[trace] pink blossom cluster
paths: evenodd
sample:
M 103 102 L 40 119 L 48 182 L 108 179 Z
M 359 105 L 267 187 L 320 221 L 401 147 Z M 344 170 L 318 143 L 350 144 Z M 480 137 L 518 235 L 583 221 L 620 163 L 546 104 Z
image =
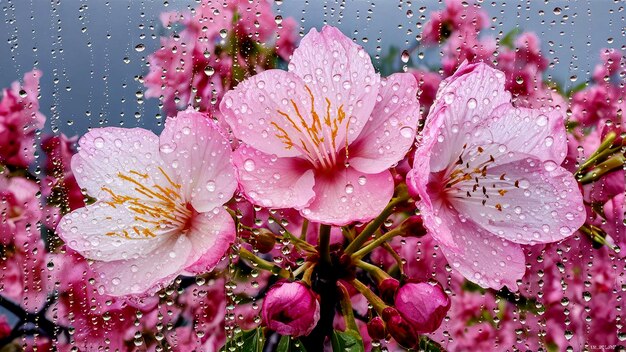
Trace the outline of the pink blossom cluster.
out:
M 364 49 L 331 25 L 308 31 L 296 48 L 295 21 L 274 15 L 267 0 L 202 1 L 190 12 L 162 14 L 163 26 L 183 29 L 162 40 L 162 48 L 149 56 L 150 71 L 145 80 L 148 97 L 159 97 L 168 116 L 160 134 L 142 128 L 96 127 L 78 139 L 60 134 L 35 140 L 45 121 L 37 103 L 39 71 L 25 74 L 24 83 L 4 91 L 0 105 L 0 215 L 0 343 L 24 350 L 96 351 L 341 350 L 581 350 L 620 345 L 626 335 L 622 329 L 624 220 L 624 131 L 622 120 L 626 59 L 621 51 L 605 48 L 588 84 L 567 93 L 542 80 L 548 66 L 535 33 L 513 33 L 499 41 L 478 36 L 490 21 L 478 4 L 451 0 L 424 25 L 422 43 L 442 46 L 441 71 L 410 69 L 383 78 Z M 33 173 L 37 146 L 47 156 Z M 274 67 L 278 57 L 288 62 L 286 71 Z

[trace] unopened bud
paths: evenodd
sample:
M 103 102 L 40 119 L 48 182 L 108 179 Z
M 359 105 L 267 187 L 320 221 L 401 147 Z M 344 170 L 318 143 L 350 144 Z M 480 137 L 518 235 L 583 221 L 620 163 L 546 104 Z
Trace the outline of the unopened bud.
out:
M 401 230 L 401 236 L 406 237 L 421 237 L 425 235 L 426 231 L 425 227 L 423 226 L 423 222 L 421 216 L 414 215 L 416 216 L 411 216 L 404 221 L 400 226 Z
M 383 321 L 380 317 L 375 317 L 367 323 L 367 330 L 370 337 L 374 340 L 383 340 L 386 336 L 386 332 L 385 325 Z
M 395 296 L 399 286 L 399 281 L 393 278 L 386 278 L 381 281 L 378 286 L 379 291 L 381 297 L 384 302 L 390 305 L 394 305 Z
M 252 237 L 251 243 L 254 247 L 256 249 L 261 253 L 268 253 L 273 250 L 276 243 L 276 238 L 274 234 L 270 231 L 265 229 L 260 229 L 258 233 Z

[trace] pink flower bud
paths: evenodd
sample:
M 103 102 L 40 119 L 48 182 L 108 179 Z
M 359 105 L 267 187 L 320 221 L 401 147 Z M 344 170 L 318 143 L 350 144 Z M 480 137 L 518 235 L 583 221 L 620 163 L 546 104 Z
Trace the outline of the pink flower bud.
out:
M 267 327 L 282 335 L 299 336 L 308 335 L 314 328 L 320 317 L 320 305 L 316 294 L 307 286 L 300 281 L 292 282 L 283 281 L 276 284 L 270 288 L 263 303 L 261 312 L 264 323 Z
M 417 347 L 419 343 L 419 335 L 411 325 L 410 323 L 405 320 L 395 308 L 388 307 L 383 310 L 383 319 L 386 324 L 387 330 L 391 336 L 395 339 L 397 343 L 404 347 L 409 349 Z
M 383 321 L 380 317 L 375 317 L 367 323 L 367 330 L 370 337 L 375 340 L 381 340 L 385 338 L 386 334 L 385 325 Z
M 404 237 L 421 237 L 426 234 L 426 230 L 423 225 L 423 222 L 421 216 L 411 216 L 404 221 L 401 225 L 402 233 L 401 235 Z
M 397 292 L 395 299 L 395 307 L 403 318 L 419 333 L 427 333 L 435 331 L 441 325 L 442 321 L 450 307 L 451 301 L 444 291 L 440 284 L 434 285 L 424 282 L 418 283 L 408 283 L 400 287 Z
M 386 278 L 379 283 L 378 287 L 380 295 L 384 302 L 389 304 L 393 304 L 395 297 L 397 291 L 399 286 L 399 281 L 393 278 Z

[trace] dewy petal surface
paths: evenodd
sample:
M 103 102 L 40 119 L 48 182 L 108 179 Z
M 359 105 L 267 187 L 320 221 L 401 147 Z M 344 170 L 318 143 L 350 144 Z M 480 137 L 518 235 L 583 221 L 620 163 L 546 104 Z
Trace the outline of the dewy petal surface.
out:
M 285 208 L 292 207 L 299 209 L 310 203 L 315 194 L 313 188 L 315 183 L 314 172 L 308 162 L 299 158 L 281 158 L 269 155 L 243 144 L 234 153 L 233 161 L 237 168 L 238 178 L 246 196 L 256 204 L 271 208 Z
M 192 244 L 191 253 L 187 262 L 188 266 L 185 271 L 197 274 L 201 274 L 211 270 L 216 266 L 227 251 L 230 244 L 234 242 L 236 233 L 235 225 L 233 219 L 227 211 L 220 207 L 208 212 L 199 214 L 194 218 L 187 236 Z
M 232 152 L 229 141 L 220 131 L 218 126 L 207 115 L 191 110 L 178 113 L 176 117 L 167 119 L 165 128 L 159 139 L 159 147 L 161 156 L 167 166 L 168 174 L 176 178 L 176 182 L 182 185 L 185 199 L 190 199 L 195 210 L 199 212 L 207 212 L 227 202 L 232 196 L 237 186 L 235 175 L 235 170 L 230 160 Z
M 346 137 L 349 144 L 357 138 L 367 122 L 374 107 L 379 88 L 380 78 L 375 71 L 368 53 L 360 46 L 354 43 L 336 28 L 329 26 L 324 26 L 320 33 L 313 27 L 301 41 L 299 47 L 295 49 L 289 65 L 289 72 L 296 74 L 309 86 L 316 99 L 315 110 L 319 112 L 326 111 L 327 103 L 325 99 L 329 100 L 334 108 L 341 107 L 349 121 L 349 126 L 339 129 L 340 133 L 337 138 L 337 146 L 344 146 Z
M 80 151 L 71 159 L 71 166 L 77 181 L 80 187 L 86 189 L 87 194 L 98 199 L 110 197 L 110 193 L 135 195 L 142 198 L 146 196 L 135 190 L 136 185 L 118 176 L 120 173 L 128 175 L 133 171 L 149 175 L 143 182 L 155 184 L 165 182 L 158 168 L 162 166 L 158 148 L 158 137 L 150 131 L 139 128 L 128 129 L 112 127 L 93 129 L 79 140 Z
M 495 236 L 482 229 L 471 221 L 462 222 L 453 216 L 446 219 L 448 226 L 455 229 L 455 241 L 462 252 L 449 249 L 445 244 L 441 246 L 443 252 L 450 265 L 468 279 L 483 287 L 488 287 L 496 289 L 500 289 L 504 286 L 516 291 L 517 285 L 516 281 L 522 278 L 525 272 L 525 257 L 520 245 Z
M 313 221 L 340 226 L 348 224 L 354 221 L 366 221 L 372 219 L 382 211 L 393 195 L 394 185 L 391 173 L 387 170 L 377 174 L 365 174 L 353 168 L 349 167 L 340 169 L 330 175 L 316 175 L 314 190 L 316 195 L 312 203 L 301 210 L 303 216 Z
M 415 141 L 416 129 L 420 115 L 419 104 L 416 98 L 417 94 L 417 83 L 413 75 L 409 73 L 396 73 L 382 80 L 377 100 L 369 120 L 357 139 L 350 146 L 349 161 L 351 166 L 360 171 L 370 173 L 378 173 L 390 168 L 404 157 Z

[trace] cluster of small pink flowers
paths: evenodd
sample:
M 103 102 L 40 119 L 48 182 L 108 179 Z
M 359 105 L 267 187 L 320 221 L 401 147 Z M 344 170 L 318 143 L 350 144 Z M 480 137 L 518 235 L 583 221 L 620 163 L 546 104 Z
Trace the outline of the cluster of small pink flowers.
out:
M 4 92 L 0 104 L 0 278 L 0 305 L 11 315 L 0 314 L 0 343 L 27 350 L 206 350 L 297 350 L 444 349 L 464 351 L 589 349 L 600 345 L 618 346 L 623 339 L 622 316 L 624 224 L 624 85 L 626 61 L 619 50 L 603 49 L 589 84 L 566 93 L 542 79 L 549 66 L 536 34 L 516 31 L 499 40 L 479 36 L 490 20 L 478 3 L 450 0 L 423 25 L 422 44 L 441 47 L 441 69 L 436 72 L 411 67 L 383 78 L 365 50 L 334 27 L 312 28 L 296 46 L 296 21 L 274 15 L 269 0 L 203 0 L 191 11 L 161 15 L 162 26 L 176 31 L 161 41 L 162 47 L 148 57 L 147 97 L 159 98 L 167 117 L 160 135 L 142 128 L 96 127 L 80 138 L 58 135 L 35 138 L 45 121 L 38 105 L 40 71 L 33 71 Z M 46 157 L 36 172 L 31 172 L 37 146 Z M 287 70 L 275 69 L 277 58 L 285 61 Z

